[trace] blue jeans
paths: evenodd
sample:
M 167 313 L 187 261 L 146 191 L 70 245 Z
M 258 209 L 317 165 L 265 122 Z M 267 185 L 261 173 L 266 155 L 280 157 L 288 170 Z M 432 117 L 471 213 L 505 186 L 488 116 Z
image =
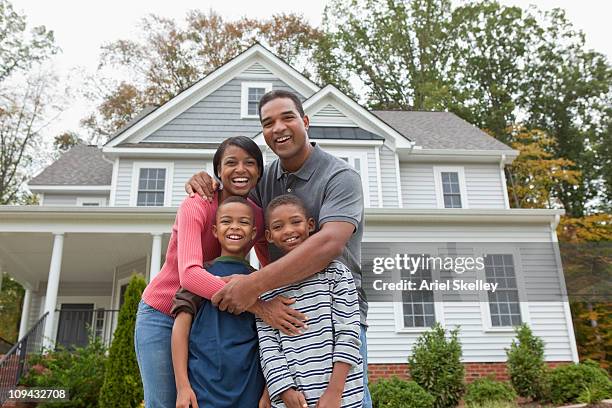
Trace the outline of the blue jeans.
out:
M 363 375 L 364 391 L 363 408 L 372 408 L 372 401 L 368 386 L 368 376 L 367 369 L 368 365 L 367 360 L 367 349 L 366 326 L 362 325 L 361 326 L 360 340 L 361 342 L 360 353 L 362 357 L 363 363 Z
M 159 408 L 174 407 L 176 403 L 176 390 L 171 351 L 171 337 L 174 320 L 170 317 L 141 301 L 139 305 L 136 319 L 134 344 L 138 363 L 144 388 L 145 408 Z

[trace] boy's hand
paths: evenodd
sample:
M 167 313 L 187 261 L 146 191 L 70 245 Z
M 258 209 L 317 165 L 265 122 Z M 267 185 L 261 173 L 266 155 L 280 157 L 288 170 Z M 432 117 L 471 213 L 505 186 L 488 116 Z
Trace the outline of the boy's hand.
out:
M 307 408 L 308 406 L 305 399 L 304 395 L 300 392 L 294 389 L 295 388 L 291 388 L 286 390 L 280 395 L 287 408 Z
M 342 392 L 337 392 L 331 391 L 328 387 L 316 404 L 316 408 L 341 408 Z
M 212 201 L 213 196 L 215 191 L 219 188 L 219 183 L 211 177 L 208 173 L 202 171 L 193 175 L 185 184 L 185 190 L 190 197 L 193 197 L 196 193 L 206 200 Z
M 191 387 L 185 387 L 177 390 L 176 408 L 198 408 L 197 399 L 193 390 Z
M 269 392 L 267 386 L 266 386 L 259 401 L 259 403 L 258 408 L 271 408 L 271 402 Z
M 298 335 L 303 333 L 302 329 L 307 329 L 308 327 L 305 321 L 307 320 L 307 316 L 300 312 L 288 306 L 289 305 L 294 303 L 296 299 L 290 299 L 284 296 L 280 295 L 272 299 L 263 303 L 262 313 L 259 317 L 266 323 L 272 327 L 279 330 L 287 335 Z

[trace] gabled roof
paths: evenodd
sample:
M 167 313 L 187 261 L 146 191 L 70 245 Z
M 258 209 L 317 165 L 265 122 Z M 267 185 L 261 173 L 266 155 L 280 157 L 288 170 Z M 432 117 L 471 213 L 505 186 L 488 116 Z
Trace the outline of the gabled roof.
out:
M 400 111 L 392 110 L 376 110 L 371 112 L 415 143 L 416 145 L 424 149 L 457 150 L 493 150 L 498 151 L 503 150 L 514 151 L 509 146 L 497 140 L 470 123 L 449 112 Z
M 310 126 L 308 130 L 308 134 L 310 138 L 315 139 L 345 140 L 373 140 L 384 141 L 384 138 L 373 133 L 357 127 L 349 127 L 319 126 Z
M 319 87 L 284 61 L 257 42 L 245 51 L 189 87 L 152 112 L 142 116 L 136 121 L 116 135 L 104 145 L 103 150 L 107 151 L 121 143 L 137 143 L 170 121 L 184 111 L 195 104 L 227 82 L 240 72 L 255 62 L 265 65 L 277 76 L 298 92 L 308 97 L 318 91 Z
M 28 183 L 30 186 L 43 185 L 68 185 L 91 186 L 111 185 L 112 172 L 113 164 L 103 158 L 102 150 L 95 146 L 77 145 L 61 155 L 59 159 L 46 168 Z

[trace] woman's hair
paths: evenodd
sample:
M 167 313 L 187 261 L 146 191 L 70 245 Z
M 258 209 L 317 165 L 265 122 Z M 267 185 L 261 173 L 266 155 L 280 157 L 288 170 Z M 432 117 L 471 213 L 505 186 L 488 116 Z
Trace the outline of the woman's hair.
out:
M 225 151 L 228 146 L 232 145 L 241 148 L 256 160 L 259 171 L 259 176 L 258 181 L 262 177 L 264 168 L 262 152 L 255 142 L 251 138 L 244 136 L 237 136 L 228 138 L 221 143 L 214 154 L 213 161 L 213 167 L 214 175 L 219 179 L 219 167 Z

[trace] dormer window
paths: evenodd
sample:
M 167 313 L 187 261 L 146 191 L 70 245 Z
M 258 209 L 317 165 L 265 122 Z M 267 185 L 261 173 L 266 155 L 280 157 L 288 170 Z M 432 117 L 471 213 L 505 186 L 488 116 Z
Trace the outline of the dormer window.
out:
M 463 167 L 445 167 L 435 166 L 434 171 L 435 185 L 438 208 L 468 208 L 464 172 Z
M 130 206 L 141 206 L 145 207 L 158 206 L 169 206 L 171 202 L 171 192 L 173 168 L 173 163 L 161 162 L 135 162 L 132 175 L 132 187 L 130 201 Z
M 265 82 L 243 82 L 241 89 L 241 118 L 258 118 L 258 113 L 259 101 L 264 94 L 272 90 L 272 84 Z

